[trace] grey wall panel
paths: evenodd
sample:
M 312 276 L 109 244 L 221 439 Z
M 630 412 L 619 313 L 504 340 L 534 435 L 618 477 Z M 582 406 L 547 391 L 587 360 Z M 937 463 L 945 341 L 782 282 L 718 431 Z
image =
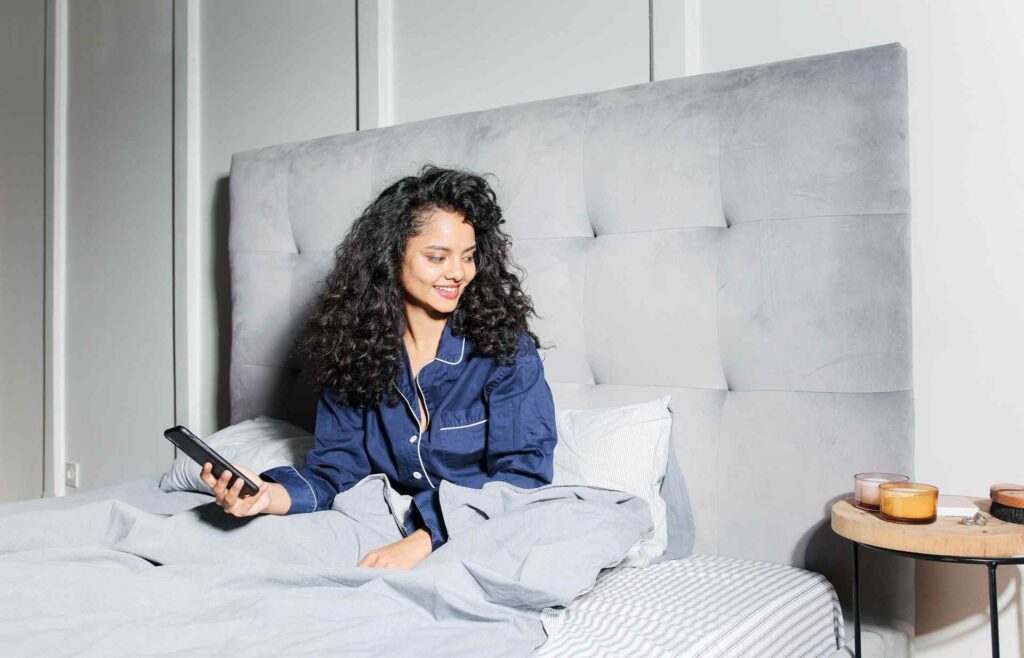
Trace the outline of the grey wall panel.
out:
M 851 392 L 899 391 L 912 388 L 911 367 L 910 226 L 908 214 L 875 215 L 855 214 L 780 221 L 744 222 L 733 226 L 724 241 L 719 263 L 719 302 L 717 310 L 722 362 L 731 391 L 769 390 Z M 751 276 L 749 262 L 758 262 L 756 276 Z
M 82 463 L 82 488 L 90 488 L 165 469 L 174 454 L 160 432 L 173 423 L 174 398 L 172 296 L 172 0 L 148 0 L 128 3 L 109 0 L 76 0 L 68 5 L 67 224 L 67 459 Z
M 43 352 L 44 242 L 45 3 L 40 0 L 15 0 L 0 3 L 0 114 L 0 502 L 41 496 L 43 484 Z
M 201 314 L 200 428 L 193 428 L 205 436 L 229 423 L 228 392 L 228 363 L 231 329 L 227 235 L 229 206 L 227 180 L 232 153 L 265 145 L 353 131 L 356 123 L 355 0 L 218 0 L 200 4 L 200 120 L 201 126 L 200 201 L 202 289 L 202 308 L 188 310 Z M 331 250 L 334 244 L 329 240 L 302 248 Z

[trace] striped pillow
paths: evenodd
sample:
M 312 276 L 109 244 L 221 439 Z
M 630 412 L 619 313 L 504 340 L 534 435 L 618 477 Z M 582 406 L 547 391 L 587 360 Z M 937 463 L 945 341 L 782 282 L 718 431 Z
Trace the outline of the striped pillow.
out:
M 621 490 L 641 498 L 649 504 L 654 528 L 653 535 L 639 542 L 620 566 L 644 566 L 664 552 L 667 544 L 666 504 L 660 493 L 669 457 L 671 428 L 670 395 L 649 402 L 620 407 L 596 409 L 565 409 L 556 413 L 558 440 L 554 454 L 553 485 L 586 485 Z

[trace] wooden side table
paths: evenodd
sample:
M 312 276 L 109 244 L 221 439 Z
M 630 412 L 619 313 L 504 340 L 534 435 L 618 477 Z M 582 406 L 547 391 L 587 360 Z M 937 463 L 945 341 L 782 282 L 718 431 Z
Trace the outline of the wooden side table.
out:
M 989 521 L 985 526 L 970 526 L 961 524 L 958 517 L 939 517 L 934 523 L 921 525 L 907 525 L 881 520 L 880 515 L 855 507 L 853 497 L 834 503 L 831 512 L 831 525 L 834 532 L 852 542 L 854 591 L 855 655 L 861 656 L 860 606 L 858 564 L 858 547 L 912 558 L 954 563 L 986 565 L 988 569 L 992 656 L 999 657 L 999 637 L 996 589 L 996 569 L 998 565 L 1024 564 L 1024 525 L 1007 523 L 994 518 L 988 513 L 990 501 L 981 497 L 970 499 Z

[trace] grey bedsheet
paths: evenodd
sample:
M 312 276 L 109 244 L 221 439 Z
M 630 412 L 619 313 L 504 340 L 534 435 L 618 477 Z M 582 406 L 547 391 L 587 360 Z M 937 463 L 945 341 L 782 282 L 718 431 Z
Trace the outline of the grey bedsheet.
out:
M 478 490 L 441 483 L 441 503 L 451 540 L 411 571 L 358 568 L 353 566 L 366 551 L 401 538 L 399 526 L 387 501 L 387 480 L 372 476 L 335 499 L 332 510 L 310 514 L 234 519 L 200 493 L 152 498 L 143 479 L 131 491 L 107 492 L 57 504 L 31 501 L 0 508 L 0 655 L 172 655 L 223 653 L 309 655 L 528 656 L 547 639 L 539 617 L 543 607 L 565 605 L 592 587 L 600 570 L 618 562 L 636 541 L 652 532 L 646 503 L 625 493 L 586 487 L 546 487 L 524 491 L 495 481 Z
M 43 498 L 0 504 L 0 517 L 34 511 L 53 511 L 73 508 L 89 502 L 116 498 L 142 510 L 158 514 L 173 514 L 213 501 L 213 495 L 182 491 L 167 492 L 160 489 L 159 484 L 163 474 L 153 474 L 117 484 L 70 494 L 66 496 Z

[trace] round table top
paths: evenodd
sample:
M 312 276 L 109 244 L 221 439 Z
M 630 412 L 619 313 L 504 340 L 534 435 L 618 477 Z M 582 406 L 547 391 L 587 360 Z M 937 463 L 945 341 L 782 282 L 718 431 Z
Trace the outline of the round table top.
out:
M 878 513 L 866 511 L 856 507 L 852 497 L 834 503 L 831 512 L 831 527 L 841 537 L 863 544 L 900 551 L 954 557 L 1006 558 L 1024 556 L 1024 525 L 1004 522 L 988 514 L 990 501 L 984 498 L 970 498 L 989 521 L 985 526 L 968 526 L 959 523 L 960 517 L 938 517 L 934 523 L 918 525 L 902 524 L 883 520 Z

